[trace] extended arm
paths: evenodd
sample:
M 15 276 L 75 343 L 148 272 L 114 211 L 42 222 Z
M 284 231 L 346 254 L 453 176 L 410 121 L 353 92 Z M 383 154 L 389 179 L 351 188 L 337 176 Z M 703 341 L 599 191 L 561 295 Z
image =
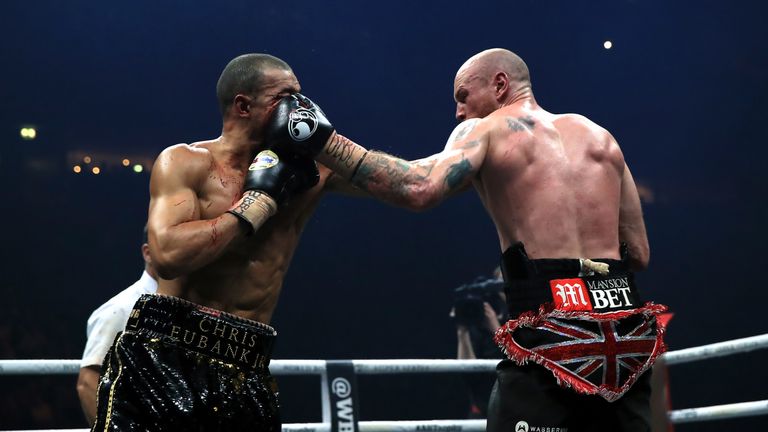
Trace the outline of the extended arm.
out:
M 367 192 L 374 197 L 392 204 L 416 210 L 422 210 L 432 207 L 448 196 L 466 188 L 482 166 L 488 146 L 490 128 L 485 120 L 475 119 L 464 122 L 455 129 L 443 151 L 432 156 L 411 162 L 380 152 L 371 151 L 336 133 L 322 111 L 312 101 L 300 94 L 294 94 L 282 100 L 278 105 L 269 128 L 269 141 L 289 151 L 314 158 L 357 187 Z
M 318 161 L 330 167 L 340 175 L 348 179 L 356 186 L 366 191 L 377 198 L 392 204 L 415 210 L 422 210 L 435 206 L 445 198 L 465 188 L 475 176 L 482 165 L 488 145 L 488 133 L 480 120 L 476 119 L 464 122 L 455 129 L 442 152 L 429 157 L 410 162 L 385 153 L 370 151 L 338 134 L 332 136 L 317 157 Z

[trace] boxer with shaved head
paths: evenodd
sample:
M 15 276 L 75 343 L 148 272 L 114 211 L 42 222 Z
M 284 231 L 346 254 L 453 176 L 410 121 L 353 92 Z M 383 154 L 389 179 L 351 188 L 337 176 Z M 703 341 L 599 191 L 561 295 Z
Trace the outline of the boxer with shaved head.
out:
M 541 107 L 533 95 L 529 68 L 519 56 L 504 49 L 489 49 L 469 58 L 459 69 L 453 82 L 458 124 L 440 153 L 411 162 L 381 152 L 370 151 L 336 132 L 319 107 L 301 95 L 288 96 L 278 107 L 269 132 L 277 148 L 314 158 L 380 200 L 416 211 L 434 207 L 446 198 L 473 185 L 497 228 L 510 318 L 497 332 L 494 339 L 509 359 L 500 362 L 488 414 L 488 431 L 550 430 L 565 431 L 649 431 L 649 368 L 665 348 L 655 317 L 666 307 L 642 301 L 632 273 L 647 268 L 649 249 L 637 188 L 619 145 L 609 132 L 580 114 L 552 114 Z M 304 117 L 312 127 L 300 123 Z

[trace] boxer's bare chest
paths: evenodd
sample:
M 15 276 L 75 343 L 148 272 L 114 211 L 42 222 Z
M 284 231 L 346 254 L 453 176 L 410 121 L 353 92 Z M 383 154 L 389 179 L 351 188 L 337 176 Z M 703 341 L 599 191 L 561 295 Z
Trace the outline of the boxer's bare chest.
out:
M 293 197 L 289 203 L 280 206 L 277 213 L 253 234 L 236 238 L 224 254 L 203 268 L 185 277 L 172 281 L 176 286 L 173 291 L 166 291 L 205 305 L 257 320 L 268 321 L 277 299 L 284 276 L 299 240 L 304 226 L 315 208 L 322 194 L 322 186 L 329 172 L 324 172 L 318 185 L 308 191 Z M 201 220 L 206 220 L 213 224 L 241 197 L 244 174 L 236 170 L 213 166 L 201 181 L 196 189 Z
M 242 192 L 242 187 L 245 173 L 236 169 L 225 167 L 212 161 L 198 189 L 198 199 L 200 210 L 201 219 L 212 219 L 219 216 L 232 207 L 232 205 L 240 199 Z
M 255 235 L 250 236 L 237 247 L 232 249 L 232 256 L 247 255 L 253 257 L 263 254 L 266 249 L 272 254 L 291 255 L 298 240 L 298 235 L 314 209 L 316 205 L 322 190 L 322 185 L 328 173 L 323 173 L 320 183 L 313 188 L 292 198 L 288 204 L 284 204 L 279 207 L 277 214 L 268 220 Z M 244 180 L 245 172 L 223 166 L 212 162 L 210 167 L 198 190 L 198 203 L 200 211 L 200 218 L 204 220 L 213 220 L 221 215 L 233 206 L 242 197 L 242 187 Z M 225 255 L 222 261 L 229 261 Z

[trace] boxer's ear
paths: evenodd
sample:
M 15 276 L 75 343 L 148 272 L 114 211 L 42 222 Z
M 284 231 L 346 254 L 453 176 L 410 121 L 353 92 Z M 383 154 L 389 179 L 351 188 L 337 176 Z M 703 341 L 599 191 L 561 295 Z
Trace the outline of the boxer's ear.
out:
M 241 94 L 237 94 L 234 99 L 233 106 L 235 112 L 238 117 L 247 117 L 250 113 L 250 109 L 252 98 L 248 96 Z
M 509 88 L 509 78 L 506 73 L 502 72 L 497 72 L 493 79 L 494 90 L 496 95 L 497 100 L 502 100 Z

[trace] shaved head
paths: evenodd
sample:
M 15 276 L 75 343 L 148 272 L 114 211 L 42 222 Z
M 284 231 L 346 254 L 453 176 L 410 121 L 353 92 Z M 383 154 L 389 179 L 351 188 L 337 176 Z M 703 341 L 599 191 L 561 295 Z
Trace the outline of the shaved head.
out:
M 471 79 L 479 79 L 490 80 L 496 73 L 501 72 L 506 73 L 510 80 L 522 83 L 521 87 L 526 86 L 530 86 L 530 77 L 528 67 L 521 57 L 508 50 L 499 48 L 494 48 L 483 51 L 469 58 L 461 67 L 457 73 L 457 78 L 461 75 L 467 75 L 466 78 Z
M 503 106 L 522 97 L 532 98 L 530 78 L 528 67 L 520 57 L 510 50 L 496 48 L 483 51 L 471 57 L 459 68 L 454 81 L 454 98 L 457 103 L 456 117 L 459 122 L 471 118 L 482 118 Z

